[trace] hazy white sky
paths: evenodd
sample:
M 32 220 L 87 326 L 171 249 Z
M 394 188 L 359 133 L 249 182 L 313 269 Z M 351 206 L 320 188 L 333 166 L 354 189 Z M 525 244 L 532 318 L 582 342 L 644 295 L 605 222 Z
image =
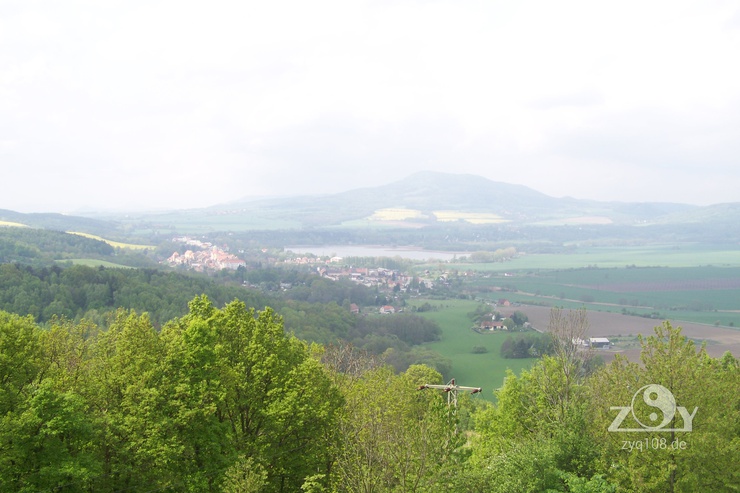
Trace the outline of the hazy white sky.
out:
M 139 209 L 200 207 L 253 196 L 331 193 L 389 183 L 420 170 L 472 173 L 497 181 L 522 184 L 553 196 L 626 201 L 668 201 L 701 204 L 740 201 L 740 4 L 735 0 L 660 1 L 444 0 L 304 1 L 0 0 L 0 208 L 22 211 L 74 212 L 80 208 Z

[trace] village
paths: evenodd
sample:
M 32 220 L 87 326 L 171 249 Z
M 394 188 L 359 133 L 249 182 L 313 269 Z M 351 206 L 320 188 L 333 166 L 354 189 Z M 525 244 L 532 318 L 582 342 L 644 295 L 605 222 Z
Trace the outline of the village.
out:
M 449 285 L 449 274 L 445 272 L 434 274 L 427 270 L 420 275 L 412 275 L 399 270 L 380 267 L 358 267 L 346 265 L 344 258 L 337 256 L 326 257 L 312 256 L 291 256 L 284 258 L 269 258 L 270 263 L 306 267 L 325 279 L 333 281 L 346 280 L 380 292 L 416 295 L 430 291 L 437 287 L 443 288 Z M 183 236 L 173 238 L 173 242 L 184 244 L 191 247 L 183 253 L 175 252 L 164 262 L 169 266 L 190 269 L 201 272 L 216 272 L 222 270 L 234 270 L 247 265 L 246 261 L 229 252 L 226 244 L 220 247 L 209 242 Z M 473 329 L 481 334 L 512 330 L 514 326 L 508 317 L 502 317 L 495 309 L 513 309 L 516 304 L 503 297 L 489 303 L 494 311 L 489 316 L 481 318 Z M 607 348 L 611 345 L 607 338 L 592 338 L 584 341 L 578 341 L 577 345 L 585 347 Z M 382 315 L 391 315 L 404 310 L 402 306 L 391 304 L 385 304 L 371 309 Z M 521 327 L 526 330 L 539 330 L 525 321 Z M 292 288 L 291 283 L 280 283 L 280 289 L 287 290 Z M 352 303 L 350 310 L 354 313 L 360 313 L 360 307 Z
M 225 269 L 235 270 L 242 266 L 246 266 L 246 262 L 225 250 L 216 246 L 209 242 L 203 242 L 199 240 L 188 237 L 175 237 L 172 241 L 178 243 L 183 243 L 189 246 L 193 246 L 196 250 L 188 249 L 182 254 L 175 252 L 164 262 L 172 267 L 182 267 L 200 272 L 213 271 L 217 271 Z

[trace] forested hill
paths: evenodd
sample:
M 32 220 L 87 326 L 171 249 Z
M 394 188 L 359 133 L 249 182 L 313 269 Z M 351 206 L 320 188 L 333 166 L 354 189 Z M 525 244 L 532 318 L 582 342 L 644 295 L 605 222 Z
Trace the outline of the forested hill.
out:
M 82 236 L 69 234 L 59 231 L 18 227 L 0 227 L 0 263 L 15 262 L 42 264 L 48 264 L 56 260 L 75 258 L 110 258 L 114 252 L 114 248 L 107 243 Z
M 326 344 L 344 341 L 377 355 L 386 353 L 389 363 L 400 371 L 415 363 L 427 363 L 447 376 L 451 367 L 449 361 L 432 351 L 424 349 L 419 345 L 439 339 L 440 330 L 437 324 L 414 314 L 399 314 L 393 317 L 359 317 L 349 312 L 350 302 L 364 306 L 387 302 L 384 298 L 378 298 L 372 290 L 348 281 L 329 281 L 313 274 L 279 271 L 296 286 L 285 294 L 279 291 L 269 294 L 224 280 L 219 281 L 202 275 L 193 275 L 149 269 L 121 269 L 95 268 L 79 265 L 65 267 L 36 267 L 2 263 L 0 267 L 0 310 L 30 316 L 44 324 L 57 317 L 73 320 L 86 319 L 103 328 L 108 327 L 110 315 L 120 308 L 147 314 L 155 327 L 160 328 L 169 320 L 186 315 L 188 302 L 194 297 L 205 293 L 217 307 L 238 299 L 258 311 L 270 306 L 282 318 L 286 330 L 304 341 Z M 252 280 L 277 280 L 273 271 L 256 271 L 248 274 Z
M 216 303 L 222 305 L 236 298 L 242 299 L 251 306 L 261 308 L 269 304 L 269 299 L 256 291 L 218 284 L 204 276 L 187 275 L 150 269 L 117 269 L 95 268 L 79 265 L 64 268 L 57 265 L 49 267 L 35 267 L 16 264 L 1 264 L 0 269 L 0 309 L 23 315 L 31 315 L 40 322 L 46 322 L 55 316 L 76 319 L 85 317 L 101 323 L 104 313 L 120 308 L 131 309 L 149 313 L 151 320 L 158 326 L 170 319 L 184 314 L 189 300 L 200 294 L 206 294 Z
M 146 249 L 115 248 L 110 244 L 99 239 L 87 237 L 77 234 L 72 234 L 62 231 L 21 227 L 0 227 L 0 263 L 16 262 L 28 265 L 41 266 L 48 266 L 60 261 L 79 259 L 93 259 L 133 267 L 157 267 L 157 257 L 168 253 L 169 249 L 161 251 L 154 248 Z
M 4 209 L 0 209 L 0 223 L 3 221 L 20 224 L 33 228 L 61 231 L 82 231 L 103 236 L 107 236 L 116 235 L 120 230 L 120 225 L 115 221 L 95 219 L 81 216 L 55 213 L 21 213 L 14 211 Z

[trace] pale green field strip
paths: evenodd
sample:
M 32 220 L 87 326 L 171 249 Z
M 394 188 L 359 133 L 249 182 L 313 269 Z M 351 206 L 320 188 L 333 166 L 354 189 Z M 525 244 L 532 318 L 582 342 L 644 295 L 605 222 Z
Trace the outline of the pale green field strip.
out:
M 114 241 L 108 240 L 99 236 L 94 235 L 80 232 L 68 231 L 67 233 L 76 235 L 104 242 L 116 248 L 125 248 L 139 250 L 150 249 L 154 249 L 155 247 L 150 245 L 146 245 L 125 243 Z
M 68 262 L 77 265 L 82 265 L 90 267 L 95 267 L 116 268 L 121 268 L 128 269 L 133 267 L 97 259 L 66 259 L 62 260 L 57 260 L 57 262 L 62 264 Z

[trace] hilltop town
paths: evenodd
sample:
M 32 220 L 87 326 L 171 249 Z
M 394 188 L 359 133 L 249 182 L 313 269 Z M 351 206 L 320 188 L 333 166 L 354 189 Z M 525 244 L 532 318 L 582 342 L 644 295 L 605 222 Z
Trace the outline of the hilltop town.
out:
M 235 255 L 222 248 L 216 246 L 209 242 L 205 242 L 185 236 L 173 238 L 172 242 L 183 243 L 189 246 L 193 246 L 196 250 L 188 249 L 183 253 L 175 252 L 164 262 L 172 267 L 176 267 L 180 266 L 200 272 L 215 271 L 226 269 L 236 270 L 241 266 L 246 266 L 246 262 Z

